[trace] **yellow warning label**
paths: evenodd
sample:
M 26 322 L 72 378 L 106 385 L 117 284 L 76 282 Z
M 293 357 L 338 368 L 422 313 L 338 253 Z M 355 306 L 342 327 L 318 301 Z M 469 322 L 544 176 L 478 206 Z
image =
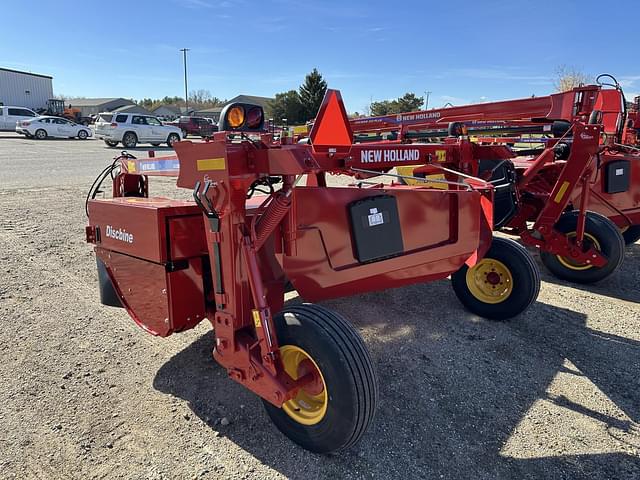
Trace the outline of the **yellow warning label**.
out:
M 568 181 L 564 181 L 562 185 L 554 198 L 554 202 L 556 203 L 560 203 L 570 184 Z
M 220 158 L 202 159 L 197 160 L 197 171 L 216 170 L 223 170 L 226 168 L 225 159 L 224 157 L 218 157 Z
M 258 310 L 252 310 L 252 313 L 255 327 L 257 328 L 261 327 L 261 323 L 260 314 Z
M 136 162 L 131 160 L 127 162 L 127 168 L 129 173 L 135 173 L 136 169 Z
M 446 160 L 446 150 L 437 150 L 435 151 L 436 157 L 438 162 L 445 162 Z

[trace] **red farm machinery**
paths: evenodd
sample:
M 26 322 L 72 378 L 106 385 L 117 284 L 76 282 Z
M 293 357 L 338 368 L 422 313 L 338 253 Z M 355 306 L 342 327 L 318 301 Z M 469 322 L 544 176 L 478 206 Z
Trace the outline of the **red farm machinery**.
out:
M 430 143 L 444 141 L 445 145 L 458 136 L 472 140 L 470 148 L 477 151 L 478 162 L 469 162 L 443 150 L 422 167 L 399 167 L 398 172 L 407 183 L 429 182 L 432 186 L 451 175 L 450 170 L 484 178 L 496 187 L 494 226 L 502 231 L 520 236 L 524 244 L 540 248 L 542 261 L 552 273 L 561 278 L 580 283 L 590 283 L 604 279 L 618 268 L 624 257 L 624 243 L 632 243 L 640 238 L 640 151 L 637 147 L 637 112 L 632 108 L 628 113 L 622 89 L 615 83 L 581 86 L 569 91 L 546 96 L 445 108 L 389 116 L 352 119 L 351 124 L 357 142 L 372 145 Z
M 328 90 L 307 144 L 276 142 L 265 129 L 262 108 L 240 103 L 227 105 L 221 114 L 220 131 L 205 142 L 181 141 L 174 146 L 178 157 L 136 159 L 124 153 L 102 172 L 88 193 L 86 238 L 96 251 L 102 304 L 124 307 L 134 321 L 149 333 L 163 337 L 192 328 L 206 318 L 215 330 L 214 358 L 227 370 L 229 377 L 260 396 L 272 421 L 289 439 L 314 452 L 330 452 L 345 449 L 359 440 L 374 416 L 378 387 L 370 355 L 355 328 L 338 314 L 312 303 L 292 304 L 285 302 L 285 291 L 294 288 L 306 303 L 452 277 L 453 291 L 469 311 L 488 318 L 505 319 L 519 314 L 536 299 L 540 284 L 539 272 L 527 251 L 511 239 L 493 238 L 494 185 L 470 175 L 450 173 L 447 190 L 421 185 L 387 184 L 363 180 L 397 166 L 425 164 L 442 153 L 474 163 L 479 153 L 492 152 L 494 157 L 509 150 L 491 147 L 479 151 L 465 138 L 452 139 L 445 144 L 388 144 L 376 148 L 355 144 L 339 92 Z M 193 190 L 194 201 L 187 202 L 149 196 L 149 175 L 178 175 L 177 186 Z M 326 174 L 357 176 L 351 185 L 329 186 Z M 95 199 L 100 183 L 111 175 L 113 198 Z M 598 143 L 587 139 L 573 150 L 592 155 Z M 581 125 L 580 132 L 596 139 L 601 131 L 598 125 Z

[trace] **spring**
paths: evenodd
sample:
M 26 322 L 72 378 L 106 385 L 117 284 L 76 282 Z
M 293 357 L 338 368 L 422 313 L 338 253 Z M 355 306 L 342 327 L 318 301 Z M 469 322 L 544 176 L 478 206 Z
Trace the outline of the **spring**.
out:
M 291 201 L 290 197 L 279 191 L 273 198 L 261 218 L 256 227 L 256 236 L 254 245 L 256 250 L 260 249 L 266 240 L 280 223 L 291 207 Z

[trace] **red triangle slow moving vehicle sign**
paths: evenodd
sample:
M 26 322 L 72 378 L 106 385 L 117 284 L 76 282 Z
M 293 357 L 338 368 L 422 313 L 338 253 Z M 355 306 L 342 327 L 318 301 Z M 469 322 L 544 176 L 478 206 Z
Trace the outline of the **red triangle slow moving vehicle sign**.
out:
M 333 151 L 343 153 L 348 153 L 351 148 L 353 136 L 344 105 L 339 91 L 328 89 L 325 94 L 324 98 L 310 133 L 310 137 L 314 151 L 319 152 L 328 152 Z

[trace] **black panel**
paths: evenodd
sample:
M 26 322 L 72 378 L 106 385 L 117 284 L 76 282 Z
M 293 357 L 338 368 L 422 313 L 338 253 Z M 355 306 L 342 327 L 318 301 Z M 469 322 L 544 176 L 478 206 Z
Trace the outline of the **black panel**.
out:
M 96 257 L 98 274 L 100 299 L 101 303 L 108 306 L 123 307 L 123 306 L 108 274 L 105 264 L 100 258 Z
M 404 251 L 403 242 L 397 206 L 396 198 L 388 195 L 381 195 L 364 199 L 351 203 L 348 207 L 350 216 L 354 249 L 356 258 L 361 262 L 366 262 L 396 255 Z
M 509 222 L 518 211 L 519 206 L 516 185 L 517 178 L 514 165 L 511 161 L 505 160 L 481 160 L 479 166 L 479 176 L 489 181 L 494 185 L 494 200 L 493 204 L 494 218 L 494 229 L 500 228 Z
M 611 194 L 625 192 L 629 189 L 630 184 L 631 166 L 630 161 L 626 160 L 620 160 L 607 163 L 604 167 L 604 183 L 605 181 L 604 189 L 605 193 Z

